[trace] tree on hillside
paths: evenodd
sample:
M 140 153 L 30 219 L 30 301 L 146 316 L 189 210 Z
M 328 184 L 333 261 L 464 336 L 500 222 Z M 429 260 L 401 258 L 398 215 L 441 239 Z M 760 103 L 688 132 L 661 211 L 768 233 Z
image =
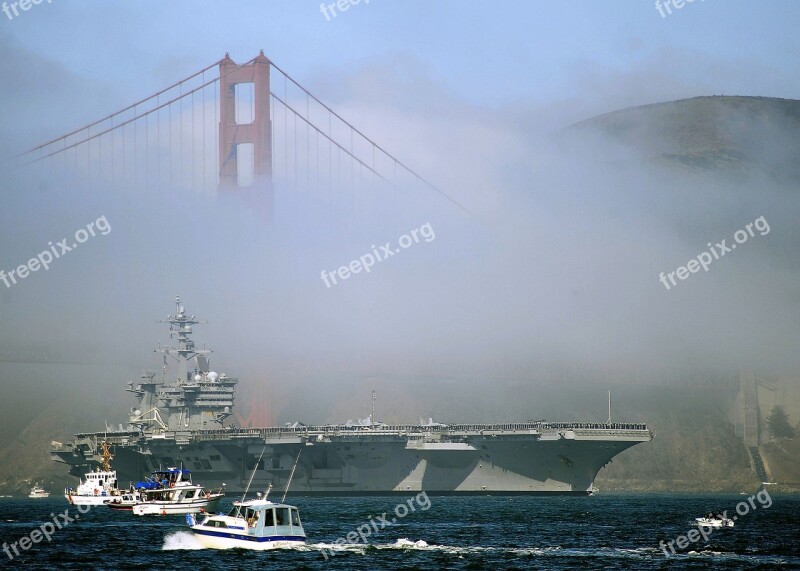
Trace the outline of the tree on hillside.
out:
M 767 419 L 767 423 L 769 431 L 774 438 L 792 438 L 794 435 L 794 430 L 788 420 L 788 416 L 781 405 L 773 406 Z

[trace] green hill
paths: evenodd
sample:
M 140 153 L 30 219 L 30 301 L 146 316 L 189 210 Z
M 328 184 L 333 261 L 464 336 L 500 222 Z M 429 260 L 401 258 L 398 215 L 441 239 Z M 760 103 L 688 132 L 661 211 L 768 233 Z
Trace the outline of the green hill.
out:
M 671 102 L 653 104 L 616 111 L 588 119 L 571 126 L 565 132 L 565 140 L 573 142 L 582 138 L 598 135 L 628 152 L 627 160 L 654 162 L 665 166 L 678 167 L 728 176 L 750 171 L 761 173 L 781 182 L 800 181 L 800 140 L 796 135 L 800 126 L 800 101 L 774 98 L 734 96 L 706 96 Z

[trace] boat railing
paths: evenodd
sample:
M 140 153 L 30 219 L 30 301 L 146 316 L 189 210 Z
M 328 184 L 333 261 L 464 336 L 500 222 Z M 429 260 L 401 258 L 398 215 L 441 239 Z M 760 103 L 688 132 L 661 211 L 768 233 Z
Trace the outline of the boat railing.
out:
M 358 439 L 368 436 L 393 436 L 399 439 L 421 437 L 428 435 L 460 436 L 474 434 L 522 433 L 529 434 L 543 434 L 567 430 L 574 431 L 598 431 L 603 432 L 614 431 L 617 435 L 650 432 L 645 423 L 539 422 L 521 423 L 477 424 L 457 424 L 430 426 L 422 425 L 340 425 L 260 427 L 254 428 L 229 428 L 210 430 L 188 431 L 161 431 L 162 437 L 179 439 L 183 441 L 198 440 L 223 440 L 255 438 L 259 439 L 272 438 L 282 439 L 303 438 L 311 440 L 332 437 L 345 440 L 349 434 Z M 123 434 L 107 435 L 103 433 L 88 433 L 76 434 L 76 438 L 86 438 L 95 439 L 101 436 L 112 445 L 126 445 L 131 443 L 131 437 L 138 439 L 141 435 L 135 431 Z
M 437 426 L 409 425 L 384 425 L 376 426 L 358 425 L 350 426 L 344 425 L 244 428 L 196 431 L 191 434 L 195 439 L 208 440 L 227 440 L 233 438 L 256 438 L 275 437 L 293 438 L 304 437 L 312 439 L 316 437 L 357 435 L 361 437 L 368 435 L 394 435 L 400 437 L 420 437 L 426 434 L 449 434 L 495 432 L 547 432 L 569 430 L 616 431 L 648 431 L 647 425 L 642 423 L 583 423 L 566 422 L 562 423 L 518 423 L 496 424 L 464 424 Z

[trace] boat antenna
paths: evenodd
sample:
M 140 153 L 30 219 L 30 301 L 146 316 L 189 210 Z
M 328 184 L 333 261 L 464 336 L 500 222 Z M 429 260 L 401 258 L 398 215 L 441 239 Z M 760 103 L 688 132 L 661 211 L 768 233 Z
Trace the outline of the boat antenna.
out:
M 257 461 L 254 466 L 249 479 L 247 485 L 240 502 L 244 502 L 255 474 L 256 470 L 257 470 L 264 453 L 266 449 L 267 445 L 265 444 Z M 237 510 L 237 518 L 240 511 L 241 505 Z
M 376 392 L 373 388 L 372 393 L 372 408 L 371 412 L 370 423 L 371 425 L 375 424 L 375 406 L 376 396 Z
M 302 445 L 299 451 L 295 462 L 291 471 L 289 479 L 281 501 L 282 504 L 285 499 L 287 494 L 300 457 L 303 447 L 302 449 Z
M 111 470 L 110 461 L 113 457 L 109 449 L 109 443 L 105 439 L 101 445 L 101 451 L 102 467 L 103 471 L 107 472 Z
M 608 420 L 607 422 L 610 426 L 611 422 L 611 392 L 609 389 L 608 394 Z

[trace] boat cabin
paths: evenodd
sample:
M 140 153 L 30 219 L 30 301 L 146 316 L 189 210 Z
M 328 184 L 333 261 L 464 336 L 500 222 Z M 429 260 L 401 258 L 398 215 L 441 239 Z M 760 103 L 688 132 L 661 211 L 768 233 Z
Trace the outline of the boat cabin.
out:
M 187 487 L 166 488 L 162 488 L 154 490 L 140 490 L 144 501 L 153 502 L 176 502 L 189 501 L 197 499 L 207 499 L 208 495 L 203 489 L 198 486 L 185 486 Z
M 301 523 L 299 513 L 296 507 L 283 504 L 277 504 L 264 500 L 254 500 L 245 502 L 235 502 L 232 510 L 225 516 L 210 516 L 201 525 L 212 528 L 216 528 L 220 531 L 234 530 L 240 534 L 244 533 L 258 537 L 292 538 L 305 537 L 305 533 Z
M 90 472 L 85 474 L 86 479 L 86 483 L 90 484 L 94 488 L 117 488 L 116 471 L 101 471 L 99 470 L 95 472 Z

